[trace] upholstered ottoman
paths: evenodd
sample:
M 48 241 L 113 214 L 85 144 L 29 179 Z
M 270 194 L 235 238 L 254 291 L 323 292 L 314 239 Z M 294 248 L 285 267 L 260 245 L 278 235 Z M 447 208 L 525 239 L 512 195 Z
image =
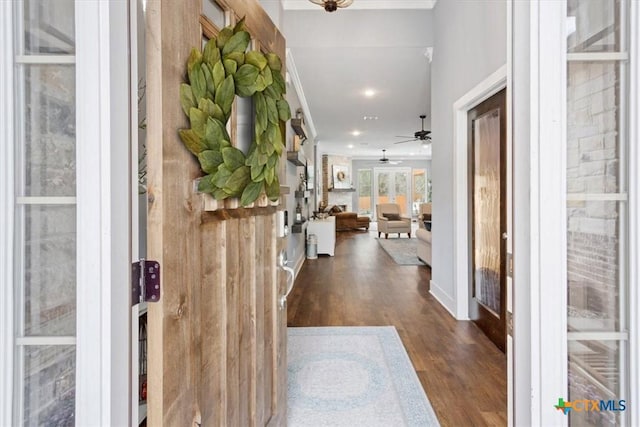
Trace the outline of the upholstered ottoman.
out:
M 423 228 L 419 228 L 416 232 L 417 242 L 417 255 L 419 259 L 420 259 L 428 265 L 431 266 L 432 250 L 432 237 L 431 232 Z

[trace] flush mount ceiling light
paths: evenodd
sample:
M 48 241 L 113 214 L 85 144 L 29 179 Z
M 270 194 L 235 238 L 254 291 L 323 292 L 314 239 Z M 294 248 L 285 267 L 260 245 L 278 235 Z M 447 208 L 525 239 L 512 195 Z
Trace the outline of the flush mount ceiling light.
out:
M 349 6 L 353 3 L 353 0 L 308 0 L 313 3 L 321 6 L 328 12 L 333 12 L 337 10 L 337 8 L 345 8 Z

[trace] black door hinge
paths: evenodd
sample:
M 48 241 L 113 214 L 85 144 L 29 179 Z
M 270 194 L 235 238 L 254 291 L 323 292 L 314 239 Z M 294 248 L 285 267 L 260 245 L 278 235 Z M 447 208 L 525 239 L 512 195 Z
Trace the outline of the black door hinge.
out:
M 161 293 L 160 280 L 160 266 L 157 261 L 141 259 L 140 261 L 132 263 L 132 277 L 131 281 L 132 297 L 132 306 L 142 302 L 159 302 Z

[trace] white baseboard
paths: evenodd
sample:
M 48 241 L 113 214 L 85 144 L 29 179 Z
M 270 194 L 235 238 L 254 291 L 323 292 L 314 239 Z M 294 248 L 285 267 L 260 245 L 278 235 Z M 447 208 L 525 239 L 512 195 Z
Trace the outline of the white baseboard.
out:
M 297 278 L 304 263 L 306 259 L 306 257 L 304 253 L 299 257 L 295 264 L 294 268 L 295 274 L 295 278 Z
M 456 316 L 452 308 L 455 307 L 455 303 L 454 299 L 445 292 L 432 280 L 430 280 L 430 292 L 433 297 L 456 319 Z

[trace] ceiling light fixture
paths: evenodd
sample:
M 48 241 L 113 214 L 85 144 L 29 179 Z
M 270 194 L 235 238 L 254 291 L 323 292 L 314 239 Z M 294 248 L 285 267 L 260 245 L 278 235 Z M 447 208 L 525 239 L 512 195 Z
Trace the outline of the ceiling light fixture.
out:
M 354 147 L 353 144 L 349 144 L 348 147 L 350 149 L 352 149 Z
M 353 3 L 353 0 L 308 0 L 311 2 L 318 5 L 323 7 L 327 12 L 333 12 L 340 8 L 345 8 L 349 6 Z
M 354 136 L 358 136 L 362 134 L 361 133 L 359 130 L 355 130 L 350 133 Z
M 377 120 L 380 118 L 377 116 L 365 116 L 364 115 L 363 120 L 367 121 L 368 120 Z
M 369 98 L 373 97 L 376 93 L 376 91 L 372 89 L 367 89 L 364 91 L 364 95 Z

